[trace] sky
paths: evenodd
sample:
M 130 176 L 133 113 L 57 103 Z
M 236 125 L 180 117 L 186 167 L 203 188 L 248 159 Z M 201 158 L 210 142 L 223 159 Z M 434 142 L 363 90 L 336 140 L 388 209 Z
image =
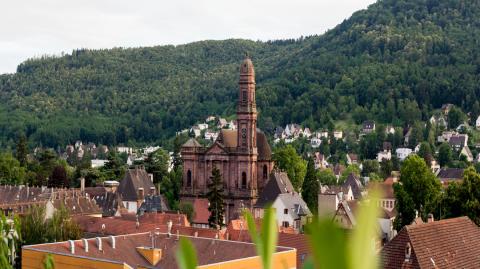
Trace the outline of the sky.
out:
M 78 48 L 96 49 L 118 47 L 136 47 L 172 44 L 176 45 L 207 39 L 219 40 L 233 38 L 242 38 L 256 40 L 284 39 L 323 33 L 332 28 L 358 10 L 366 8 L 376 0 L 243 0 L 239 1 L 225 0 L 84 0 L 80 1 L 66 0 L 2 0 L 0 7 L 0 74 L 15 72 L 17 65 L 26 59 L 46 55 L 60 55 Z

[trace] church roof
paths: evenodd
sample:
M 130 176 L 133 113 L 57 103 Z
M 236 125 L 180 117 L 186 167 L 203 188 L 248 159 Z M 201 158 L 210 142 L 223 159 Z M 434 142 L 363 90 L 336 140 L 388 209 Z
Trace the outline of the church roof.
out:
M 271 158 L 272 152 L 265 134 L 261 130 L 257 128 L 257 142 L 258 156 L 258 160 L 270 160 Z M 237 141 L 238 134 L 237 130 L 232 130 L 224 129 L 220 131 L 220 134 L 217 140 L 219 142 L 227 148 L 237 148 Z
M 192 138 L 191 138 L 185 143 L 184 143 L 182 147 L 201 147 L 201 145 L 196 139 Z

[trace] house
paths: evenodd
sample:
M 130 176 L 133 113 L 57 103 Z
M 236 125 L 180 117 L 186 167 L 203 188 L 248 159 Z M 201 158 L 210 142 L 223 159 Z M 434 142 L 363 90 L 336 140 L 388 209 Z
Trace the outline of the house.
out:
M 466 147 L 468 142 L 468 135 L 455 135 L 451 136 L 448 142 L 449 144 L 454 150 L 459 151 L 464 147 Z
M 315 169 L 323 169 L 327 168 L 329 164 L 326 159 L 324 155 L 319 152 L 315 152 L 314 157 L 314 163 Z
M 287 136 L 286 135 L 283 128 L 279 126 L 278 125 L 275 129 L 274 134 L 274 139 L 283 139 Z
M 450 138 L 455 135 L 458 135 L 458 133 L 454 131 L 444 131 L 441 136 L 438 136 L 437 141 L 439 143 L 449 142 Z
M 204 135 L 204 138 L 207 140 L 215 141 L 218 137 L 219 133 L 212 130 L 207 130 Z
M 333 134 L 334 138 L 338 140 L 343 138 L 343 132 L 341 131 L 334 131 Z
M 377 153 L 377 160 L 378 162 L 382 162 L 384 160 L 391 160 L 391 150 L 384 150 L 382 151 Z
M 350 173 L 345 181 L 342 185 L 342 187 L 346 188 L 351 187 L 353 195 L 355 200 L 359 200 L 360 199 L 365 195 L 364 188 L 364 187 L 360 180 L 355 174 L 351 173 Z
M 412 127 L 408 127 L 405 129 L 404 140 L 404 145 L 409 145 L 411 134 L 412 136 L 413 129 Z
M 208 123 L 209 122 L 215 121 L 216 117 L 212 115 L 211 115 L 207 117 L 205 121 L 206 122 Z
M 443 168 L 438 171 L 437 177 L 444 186 L 446 186 L 451 182 L 459 182 L 463 180 L 463 177 L 464 169 L 458 168 Z
M 464 146 L 460 152 L 460 155 L 464 155 L 465 156 L 467 161 L 470 162 L 472 162 L 474 158 L 473 159 L 473 155 L 468 146 Z
M 337 181 L 345 170 L 347 168 L 344 165 L 340 164 L 337 163 L 333 168 L 333 172 L 337 179 Z
M 275 200 L 272 205 L 276 212 L 278 225 L 281 227 L 286 228 L 292 227 L 296 231 L 303 232 L 304 226 L 308 222 L 308 218 L 312 216 L 312 214 L 309 209 L 307 205 L 298 193 L 294 192 L 290 193 L 285 193 L 279 194 Z
M 394 182 L 393 180 L 388 180 L 390 181 L 386 181 L 378 183 L 373 182 L 369 185 L 373 188 L 378 188 L 380 191 L 382 195 L 378 201 L 378 206 L 390 212 L 391 212 L 395 209 L 396 201 L 394 194 L 393 186 Z
M 433 115 L 429 120 L 432 126 L 433 125 L 445 127 L 449 126 L 444 116 L 442 115 Z
M 130 147 L 119 146 L 118 148 L 117 146 L 117 152 L 120 153 L 125 153 L 129 155 L 132 155 L 133 153 L 133 149 Z
M 193 133 L 194 136 L 197 137 L 201 136 L 201 131 L 199 127 L 198 126 L 194 126 L 190 129 L 190 133 Z
M 368 121 L 363 122 L 362 127 L 362 132 L 366 134 L 370 133 L 375 131 L 375 122 L 373 121 L 368 120 Z
M 461 217 L 436 221 L 430 220 L 430 222 L 424 224 L 410 225 L 403 227 L 396 237 L 386 244 L 380 252 L 382 268 L 386 269 L 409 268 L 414 269 L 447 268 L 480 268 L 480 242 L 478 239 L 480 236 L 480 228 L 467 217 Z
M 209 203 L 208 199 L 204 198 L 195 198 L 192 203 L 193 208 L 195 213 L 193 219 L 191 223 L 192 227 L 203 228 L 209 228 L 209 222 L 208 220 L 210 216 L 210 213 L 208 209 L 209 205 Z
M 153 176 L 147 173 L 143 167 L 138 167 L 138 166 L 133 169 L 128 169 L 125 174 L 124 178 L 120 182 L 117 191 L 121 196 L 123 204 L 123 206 L 127 209 L 129 213 L 136 213 L 143 202 L 144 202 L 147 195 L 156 195 L 156 189 L 153 183 Z
M 358 165 L 359 161 L 358 159 L 358 155 L 356 154 L 350 153 L 346 155 L 347 159 L 347 163 L 348 165 L 352 165 L 353 164 Z
M 408 156 L 412 154 L 412 149 L 408 148 L 397 148 L 396 150 L 396 154 L 397 158 L 401 161 L 404 161 Z
M 285 228 L 292 227 L 297 231 L 303 230 L 303 226 L 311 215 L 310 211 L 301 197 L 294 189 L 286 173 L 282 172 L 274 171 L 271 175 L 269 180 L 260 194 L 259 198 L 254 207 L 254 214 L 255 218 L 263 218 L 263 208 L 268 205 L 271 204 L 276 210 L 278 225 Z
M 262 264 L 261 259 L 256 252 L 256 248 L 254 244 L 236 241 L 222 240 L 193 236 L 181 235 L 172 230 L 171 224 L 166 233 L 158 232 L 147 232 L 116 236 L 98 237 L 89 239 L 73 240 L 62 242 L 26 246 L 22 247 L 22 264 L 27 264 L 30 269 L 43 269 L 45 255 L 50 255 L 56 268 L 68 268 L 72 269 L 91 268 L 149 268 L 154 269 L 165 268 L 174 269 L 178 268 L 176 256 L 180 237 L 188 239 L 196 253 L 199 268 L 243 268 L 260 269 Z M 296 249 L 287 247 L 276 247 L 272 256 L 272 268 L 296 268 Z
M 219 118 L 217 123 L 217 127 L 220 129 L 221 129 L 227 126 L 228 123 L 226 119 L 222 118 Z
M 312 148 L 317 148 L 321 145 L 322 141 L 320 138 L 315 137 L 311 139 L 310 142 Z
M 99 168 L 104 166 L 108 161 L 108 160 L 92 159 L 91 162 L 91 168 Z
M 296 124 L 287 124 L 285 128 L 285 133 L 287 137 L 292 137 L 296 136 L 298 137 L 300 133 L 303 133 L 303 131 L 300 125 Z
M 169 209 L 165 200 L 163 196 L 161 195 L 149 195 L 147 196 L 146 196 L 143 202 L 140 206 L 137 212 L 137 215 L 141 216 L 147 213 L 151 213 L 164 212 L 169 210 Z
M 395 134 L 395 128 L 391 125 L 387 125 L 385 129 L 385 133 L 388 135 L 389 134 Z
M 208 124 L 206 123 L 199 123 L 201 124 L 197 124 L 199 130 L 200 128 L 201 132 L 202 130 L 206 130 L 208 128 Z
M 353 192 L 352 191 L 351 186 L 344 187 L 334 185 L 336 186 L 322 186 L 319 194 L 318 195 L 318 216 L 327 217 L 333 217 L 338 208 L 338 206 L 341 202 L 354 200 Z
M 312 135 L 312 133 L 310 129 L 309 128 L 305 128 L 303 131 L 303 136 L 307 138 L 310 138 Z
M 445 116 L 448 116 L 448 114 L 453 107 L 453 104 L 443 104 L 441 108 L 442 111 Z
M 436 174 L 437 172 L 440 168 L 440 166 L 438 162 L 434 159 L 432 159 L 431 162 L 430 167 L 432 171 L 432 172 Z
M 338 207 L 333 218 L 334 222 L 341 227 L 345 229 L 353 229 L 356 225 L 356 220 L 355 215 L 358 204 L 358 202 L 357 201 L 353 201 L 347 202 L 348 201 L 344 201 L 340 203 L 339 203 Z

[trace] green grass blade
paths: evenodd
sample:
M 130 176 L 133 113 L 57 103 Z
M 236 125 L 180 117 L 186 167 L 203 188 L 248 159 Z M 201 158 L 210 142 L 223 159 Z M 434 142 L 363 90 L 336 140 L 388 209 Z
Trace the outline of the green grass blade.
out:
M 177 263 L 178 264 L 180 269 L 195 269 L 198 263 L 197 261 L 197 257 L 195 249 L 192 244 L 188 239 L 182 238 L 181 237 L 179 245 L 179 248 L 176 253 Z

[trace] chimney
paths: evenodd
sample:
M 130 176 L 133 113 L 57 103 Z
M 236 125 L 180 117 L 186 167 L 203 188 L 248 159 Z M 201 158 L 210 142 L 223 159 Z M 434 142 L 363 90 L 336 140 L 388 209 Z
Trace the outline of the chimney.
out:
M 84 247 L 85 252 L 88 252 L 89 251 L 88 240 L 86 239 L 82 239 Z
M 150 195 L 155 195 L 156 194 L 155 187 L 150 187 Z
M 82 194 L 85 192 L 85 178 L 81 177 L 80 180 L 80 190 Z
M 153 174 L 152 173 L 148 173 L 148 175 L 152 183 L 153 183 Z
M 167 223 L 168 233 L 168 237 L 170 237 L 173 224 L 173 223 L 170 219 Z
M 434 222 L 434 217 L 432 213 L 430 213 L 429 212 L 428 217 L 427 223 L 431 223 Z
M 71 254 L 75 254 L 75 242 L 72 240 L 67 241 L 69 242 L 69 249 L 71 253 Z
M 112 249 L 115 249 L 116 248 L 116 244 L 115 237 L 113 236 L 108 237 L 110 238 L 111 244 Z
M 137 196 L 138 200 L 139 200 L 143 201 L 144 199 L 144 189 L 142 188 L 138 188 L 138 198 Z
M 96 243 L 99 251 L 103 251 L 102 243 L 102 239 L 100 237 L 96 237 Z

